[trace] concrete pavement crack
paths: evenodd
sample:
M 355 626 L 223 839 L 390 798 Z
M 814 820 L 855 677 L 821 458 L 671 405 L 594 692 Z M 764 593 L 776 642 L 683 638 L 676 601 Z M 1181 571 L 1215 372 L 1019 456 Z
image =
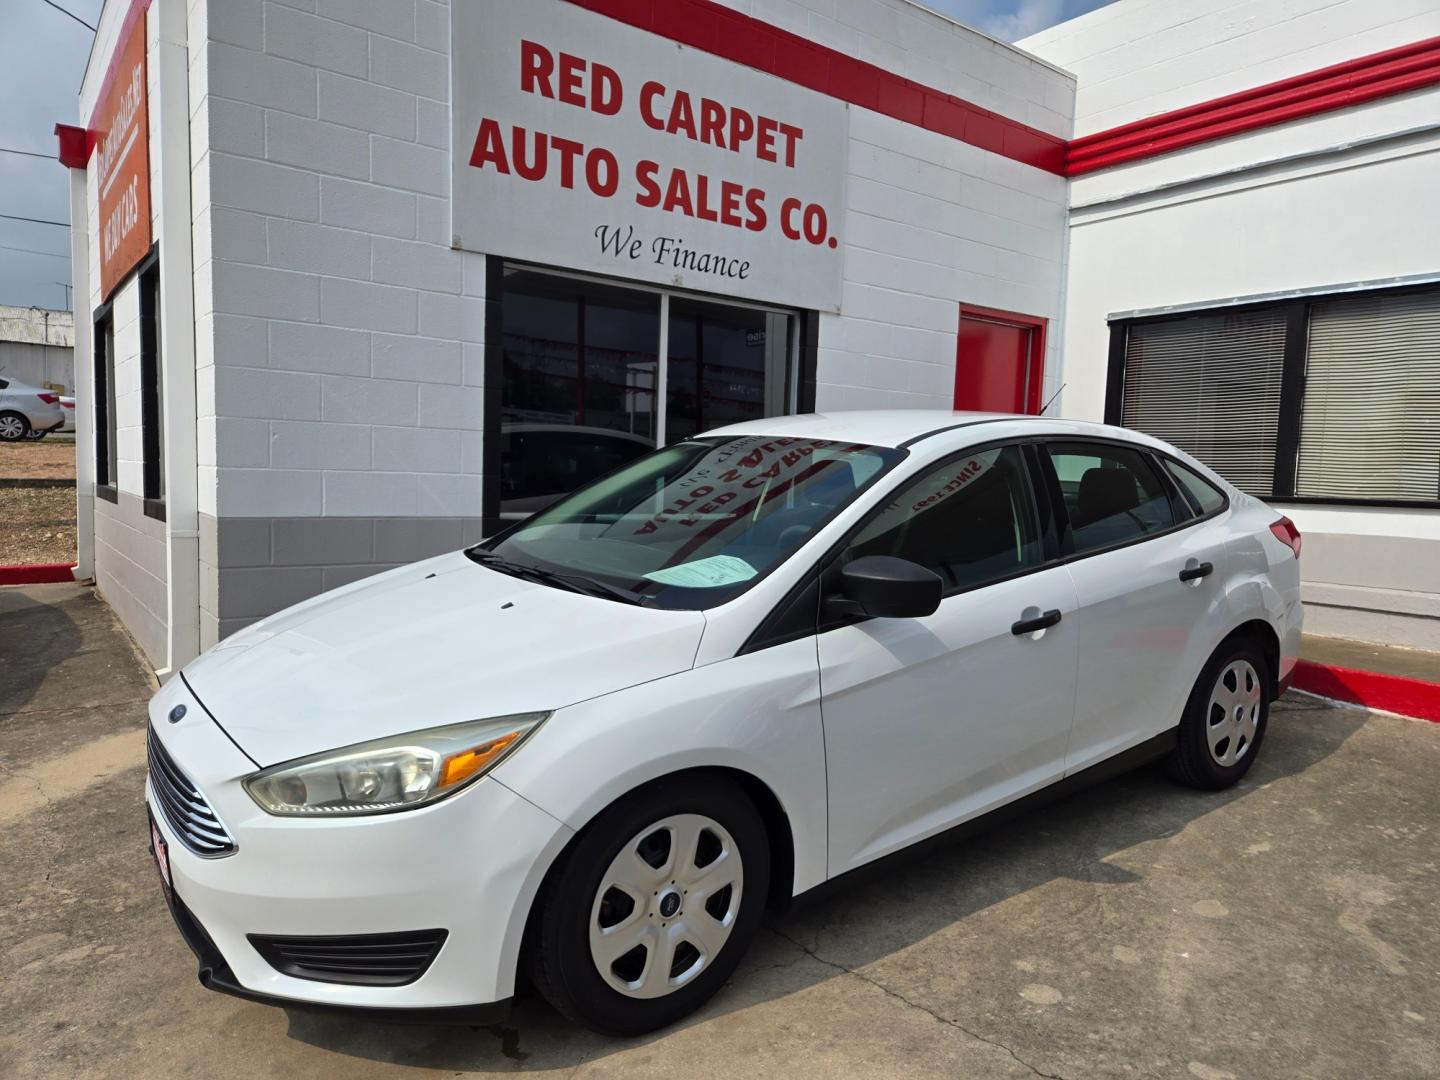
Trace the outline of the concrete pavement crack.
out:
M 858 978 L 907 1006 L 922 1012 L 944 1025 L 954 1028 L 978 1041 L 1003 1051 L 1020 1065 L 1044 1080 L 1067 1080 L 1061 1074 L 1045 1072 L 1023 1059 L 1008 1045 L 975 1032 L 956 1021 L 912 1000 L 859 970 L 821 956 L 817 952 L 785 933 L 770 927 L 773 932 L 821 964 Z
M 0 720 L 26 715 L 39 715 L 59 713 L 72 713 L 105 710 L 125 709 L 134 706 L 148 706 L 149 698 L 138 698 L 133 700 L 82 705 L 57 706 L 38 709 L 19 708 L 15 710 L 0 712 Z

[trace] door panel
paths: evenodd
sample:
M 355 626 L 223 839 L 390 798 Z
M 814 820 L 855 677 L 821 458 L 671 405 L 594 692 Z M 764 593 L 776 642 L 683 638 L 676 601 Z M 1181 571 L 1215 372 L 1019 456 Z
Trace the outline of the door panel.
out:
M 871 620 L 820 634 L 819 653 L 830 800 L 830 875 L 836 875 L 935 833 L 1061 777 L 1073 710 L 1077 638 L 1068 621 L 1075 608 L 1074 590 L 1064 566 L 1052 568 L 949 597 L 932 617 L 908 620 Z M 1037 634 L 1018 637 L 1010 633 L 1014 621 L 1054 609 L 1062 611 L 1061 623 Z
M 1225 545 L 1209 522 L 1178 533 L 1069 564 L 1079 605 L 1075 621 L 1079 643 L 1079 664 L 1072 743 L 1066 769 L 1072 773 L 1177 725 L 1184 701 L 1208 656 L 1216 628 L 1224 622 L 1228 602 L 1218 585 L 1228 560 Z M 1209 562 L 1216 568 L 1209 577 L 1185 583 L 1178 579 L 1180 569 L 1197 562 Z
M 1069 541 L 1078 557 L 1067 563 L 1079 605 L 1073 623 L 1079 644 L 1075 715 L 1066 772 L 1078 771 L 1178 724 L 1185 699 L 1226 616 L 1227 603 L 1222 586 L 1229 560 L 1222 533 L 1213 520 L 1176 528 L 1190 513 L 1162 480 L 1147 455 L 1129 446 L 1079 443 L 1048 446 L 1064 499 Z M 1180 571 L 1209 563 L 1210 574 L 1187 581 L 1180 580 Z
M 936 572 L 950 592 L 933 615 L 918 619 L 874 619 L 824 630 L 818 637 L 830 800 L 830 873 L 839 874 L 1056 779 L 1062 774 L 1072 714 L 1077 646 L 1063 616 L 1075 609 L 1074 589 L 1062 565 L 1043 566 L 1045 556 L 1024 453 L 1018 446 L 992 446 L 949 458 L 907 485 L 864 526 L 823 580 L 832 591 L 844 560 L 877 554 L 903 558 Z M 1059 625 L 1017 636 L 1012 624 L 1051 611 L 1062 612 Z

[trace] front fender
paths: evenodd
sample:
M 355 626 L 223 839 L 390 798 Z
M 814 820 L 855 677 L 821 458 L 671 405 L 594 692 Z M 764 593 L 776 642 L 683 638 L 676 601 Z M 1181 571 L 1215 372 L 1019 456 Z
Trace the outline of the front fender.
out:
M 806 638 L 669 676 L 561 709 L 493 773 L 497 779 L 577 832 L 619 798 L 651 781 L 688 769 L 721 767 L 745 772 L 767 786 L 788 818 L 794 844 L 794 895 L 822 882 L 826 875 L 826 791 L 817 663 L 813 638 Z

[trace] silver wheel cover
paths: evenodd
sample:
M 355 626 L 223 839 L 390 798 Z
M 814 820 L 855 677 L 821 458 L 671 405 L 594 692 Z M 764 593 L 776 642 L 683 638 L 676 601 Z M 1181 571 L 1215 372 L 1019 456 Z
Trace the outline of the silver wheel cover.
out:
M 743 883 L 743 861 L 734 839 L 719 823 L 703 815 L 681 814 L 659 820 L 628 840 L 605 871 L 593 902 L 589 927 L 590 952 L 597 971 L 611 988 L 629 997 L 647 999 L 662 997 L 689 983 L 715 961 L 731 935 L 740 911 Z
M 20 439 L 26 430 L 21 420 L 13 416 L 0 417 L 0 437 L 10 440 Z
M 1248 752 L 1256 737 L 1262 701 L 1262 686 L 1260 676 L 1252 664 L 1245 660 L 1234 660 L 1221 671 L 1213 688 L 1206 714 L 1206 739 L 1212 759 L 1221 766 L 1232 766 Z

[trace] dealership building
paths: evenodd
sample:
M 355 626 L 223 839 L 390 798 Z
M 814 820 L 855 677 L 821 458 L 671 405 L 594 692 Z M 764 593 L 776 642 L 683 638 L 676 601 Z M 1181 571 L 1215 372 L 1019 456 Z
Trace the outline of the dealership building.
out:
M 1306 599 L 1317 631 L 1440 648 L 1440 133 L 1440 12 L 1422 0 L 1341 0 L 1312 12 L 1275 0 L 1188 4 L 1124 0 L 1011 47 L 905 0 L 473 0 L 106 0 L 74 123 L 58 130 L 71 188 L 77 325 L 79 560 L 162 675 L 256 618 L 345 582 L 474 540 L 643 450 L 729 422 L 815 409 L 954 406 L 1116 420 L 1170 439 L 1288 512 L 1306 533 Z

